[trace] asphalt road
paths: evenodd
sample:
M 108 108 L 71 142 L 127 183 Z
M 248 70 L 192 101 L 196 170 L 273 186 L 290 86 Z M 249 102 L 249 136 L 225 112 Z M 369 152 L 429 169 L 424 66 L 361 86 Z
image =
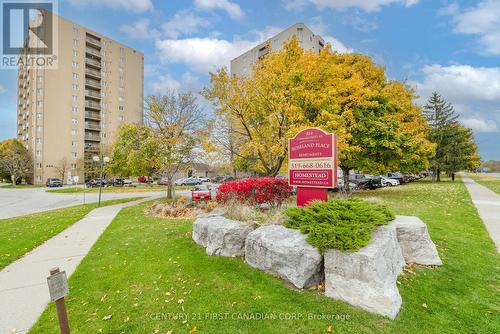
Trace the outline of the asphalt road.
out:
M 82 204 L 96 202 L 98 201 L 98 193 L 87 193 L 67 194 L 47 193 L 45 188 L 24 188 L 12 189 L 0 188 L 0 219 L 8 218 L 18 216 Z M 114 193 L 106 192 L 102 194 L 102 201 L 108 200 L 133 197 L 156 196 L 165 192 L 153 192 Z M 188 195 L 191 193 L 187 190 L 175 192 L 178 195 Z

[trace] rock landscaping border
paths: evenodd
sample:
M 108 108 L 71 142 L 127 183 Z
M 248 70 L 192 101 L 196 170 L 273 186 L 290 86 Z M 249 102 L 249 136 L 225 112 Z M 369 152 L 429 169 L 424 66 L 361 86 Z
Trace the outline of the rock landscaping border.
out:
M 325 295 L 348 303 L 370 312 L 394 319 L 399 312 L 402 302 L 397 286 L 397 278 L 406 263 L 437 266 L 442 265 L 437 249 L 430 237 L 426 225 L 417 217 L 399 216 L 387 225 L 377 227 L 368 245 L 355 252 L 345 252 L 335 249 L 328 249 L 323 257 L 316 248 L 307 243 L 306 236 L 299 231 L 279 225 L 267 225 L 259 227 L 248 223 L 231 220 L 219 215 L 211 215 L 197 218 L 193 224 L 192 238 L 198 244 L 205 247 L 208 255 L 233 256 L 244 256 L 247 263 L 251 266 L 283 279 L 299 289 L 306 288 L 316 285 L 325 277 Z

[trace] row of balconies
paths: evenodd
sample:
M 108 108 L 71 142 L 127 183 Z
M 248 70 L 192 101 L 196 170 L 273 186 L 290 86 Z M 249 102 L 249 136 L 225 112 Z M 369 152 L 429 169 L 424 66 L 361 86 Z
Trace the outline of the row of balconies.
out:
M 89 141 L 93 141 L 100 142 L 101 139 L 99 135 L 96 135 L 92 132 L 85 132 L 85 140 Z
M 90 47 L 86 47 L 86 53 L 87 53 L 94 56 L 101 58 L 102 54 L 101 56 L 101 51 Z
M 86 68 L 85 71 L 86 76 L 95 78 L 100 79 L 101 77 L 101 72 L 97 70 L 88 68 Z
M 101 94 L 97 91 L 86 89 L 85 90 L 85 96 L 88 97 L 99 99 L 101 99 Z
M 89 111 L 85 111 L 85 118 L 88 119 L 99 120 L 101 119 L 100 114 L 101 113 Z
M 92 122 L 87 122 L 86 120 L 85 125 L 85 129 L 87 130 L 100 131 L 100 125 L 98 123 Z
M 100 48 L 101 46 L 101 41 L 98 39 L 94 37 L 87 35 L 86 37 L 86 41 L 89 45 L 90 44 L 94 45 Z
M 85 61 L 86 64 L 89 65 L 99 68 L 101 68 L 101 62 L 95 59 L 91 58 L 86 58 Z

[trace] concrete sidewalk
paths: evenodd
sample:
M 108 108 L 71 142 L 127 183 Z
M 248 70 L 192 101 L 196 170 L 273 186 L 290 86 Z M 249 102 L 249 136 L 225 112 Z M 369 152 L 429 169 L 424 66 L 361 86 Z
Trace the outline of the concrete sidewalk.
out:
M 494 242 L 499 253 L 500 253 L 500 196 L 488 188 L 477 183 L 469 177 L 462 174 L 461 177 L 469 192 L 473 203 L 476 207 L 481 218 L 491 238 Z
M 50 300 L 46 278 L 49 274 L 49 270 L 54 267 L 59 267 L 61 271 L 65 270 L 68 277 L 74 272 L 80 262 L 86 255 L 93 245 L 119 212 L 123 208 L 154 199 L 150 197 L 136 201 L 95 209 L 79 221 L 33 250 L 20 259 L 3 269 L 0 273 L 0 334 L 9 333 L 26 333 L 36 321 Z

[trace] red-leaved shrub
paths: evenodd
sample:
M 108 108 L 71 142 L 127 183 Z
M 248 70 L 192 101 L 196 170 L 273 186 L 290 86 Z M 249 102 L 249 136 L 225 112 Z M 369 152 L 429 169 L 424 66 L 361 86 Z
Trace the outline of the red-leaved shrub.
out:
M 225 182 L 219 186 L 217 194 L 217 201 L 224 203 L 230 200 L 236 200 L 243 203 L 248 203 L 253 205 L 258 204 L 267 204 L 277 206 L 281 205 L 283 201 L 291 196 L 292 189 L 285 180 L 272 177 L 266 177 L 264 178 L 252 178 Z

